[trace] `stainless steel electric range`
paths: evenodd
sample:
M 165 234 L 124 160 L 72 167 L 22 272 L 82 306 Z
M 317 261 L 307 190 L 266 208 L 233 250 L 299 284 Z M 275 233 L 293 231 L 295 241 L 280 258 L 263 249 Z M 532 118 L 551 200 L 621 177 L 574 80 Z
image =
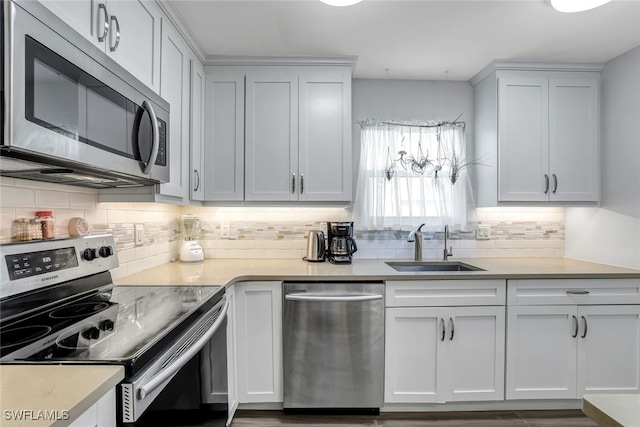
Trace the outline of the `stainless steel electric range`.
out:
M 125 367 L 125 379 L 118 386 L 117 418 L 120 426 L 161 425 L 171 425 L 171 415 L 183 426 L 193 419 L 207 420 L 207 425 L 225 425 L 227 416 L 226 329 L 227 304 L 223 287 L 174 287 L 114 286 L 110 271 L 118 266 L 113 236 L 104 235 L 58 240 L 0 245 L 1 268 L 0 301 L 0 363 L 18 363 L 119 364 Z

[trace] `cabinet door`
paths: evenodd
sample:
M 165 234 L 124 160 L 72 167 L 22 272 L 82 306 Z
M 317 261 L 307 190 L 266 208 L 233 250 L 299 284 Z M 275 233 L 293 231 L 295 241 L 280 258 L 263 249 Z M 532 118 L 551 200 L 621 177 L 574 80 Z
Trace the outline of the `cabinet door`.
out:
M 245 99 L 244 74 L 207 74 L 206 79 L 206 95 L 205 162 L 207 166 L 204 173 L 204 182 L 205 200 L 210 201 L 240 201 L 244 199 L 244 156 L 245 126 L 244 113 Z
M 498 171 L 499 175 L 498 190 L 499 201 L 548 201 L 548 169 L 548 79 L 500 78 L 498 84 L 498 145 Z
M 99 2 L 93 1 L 46 0 L 40 2 L 52 12 L 63 20 L 81 35 L 101 49 L 104 49 L 105 41 L 99 42 L 97 36 L 102 34 L 104 30 L 105 12 L 102 10 L 98 11 Z
M 204 68 L 198 59 L 192 58 L 190 62 L 191 69 L 190 82 L 190 92 L 191 96 L 190 111 L 190 199 L 200 201 L 204 200 L 204 159 L 203 153 L 204 149 L 204 129 L 205 97 L 205 77 Z
M 535 399 L 576 398 L 576 360 L 578 335 L 577 312 L 576 306 L 516 306 L 507 308 L 506 399 Z
M 243 282 L 236 284 L 236 314 L 238 391 L 239 403 L 272 402 L 283 402 L 282 383 L 282 282 Z
M 580 327 L 578 350 L 578 397 L 588 393 L 624 392 L 637 393 L 640 389 L 640 306 L 580 306 L 578 312 Z
M 304 73 L 300 76 L 299 129 L 299 169 L 300 177 L 299 200 L 308 201 L 350 201 L 352 190 L 351 133 L 351 73 L 326 71 L 322 73 Z
M 254 72 L 246 75 L 246 110 L 245 179 L 245 201 L 293 201 L 298 200 L 300 177 L 298 173 L 298 79 L 296 74 L 284 72 Z
M 163 18 L 162 23 L 161 70 L 161 85 L 160 96 L 170 103 L 170 120 L 168 133 L 169 139 L 168 157 L 170 166 L 170 178 L 168 183 L 160 185 L 160 194 L 177 198 L 180 203 L 188 198 L 189 180 L 188 168 L 189 164 L 189 52 L 188 47 L 171 23 Z
M 441 388 L 446 380 L 448 362 L 445 356 L 445 347 L 438 344 L 446 340 L 446 322 L 449 312 L 447 308 L 413 308 L 386 308 L 385 345 L 385 403 L 430 403 L 443 402 L 447 400 L 446 392 Z
M 161 12 L 156 4 L 149 0 L 139 0 L 115 1 L 111 0 L 107 3 L 108 11 L 110 15 L 110 27 L 106 50 L 116 61 L 137 78 L 157 92 L 160 88 L 160 44 Z M 116 41 L 118 28 L 120 35 L 120 41 Z
M 450 340 L 447 356 L 449 361 L 450 369 L 447 379 L 452 391 L 452 401 L 504 400 L 504 364 L 505 306 L 481 307 L 455 307 L 449 320 L 446 339 Z
M 551 201 L 599 201 L 599 87 L 597 79 L 549 79 L 549 124 L 550 128 L 549 141 L 549 170 L 551 178 L 551 189 L 549 195 Z
M 226 289 L 226 298 L 229 305 L 227 319 L 227 359 L 228 401 L 228 416 L 227 425 L 230 425 L 239 403 L 238 389 L 237 350 L 237 343 L 236 320 L 237 312 L 236 307 L 235 286 L 231 286 Z

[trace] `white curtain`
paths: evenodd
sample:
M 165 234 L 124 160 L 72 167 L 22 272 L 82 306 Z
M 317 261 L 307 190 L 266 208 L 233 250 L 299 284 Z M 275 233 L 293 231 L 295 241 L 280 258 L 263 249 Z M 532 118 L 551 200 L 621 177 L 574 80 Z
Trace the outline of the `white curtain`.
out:
M 425 222 L 425 229 L 440 230 L 447 223 L 452 230 L 468 231 L 475 228 L 475 205 L 470 181 L 467 172 L 464 124 L 409 123 L 389 123 L 370 121 L 361 123 L 361 150 L 356 199 L 354 207 L 354 217 L 360 229 L 379 230 L 389 229 L 400 230 L 411 230 Z M 411 156 L 418 164 L 406 161 Z

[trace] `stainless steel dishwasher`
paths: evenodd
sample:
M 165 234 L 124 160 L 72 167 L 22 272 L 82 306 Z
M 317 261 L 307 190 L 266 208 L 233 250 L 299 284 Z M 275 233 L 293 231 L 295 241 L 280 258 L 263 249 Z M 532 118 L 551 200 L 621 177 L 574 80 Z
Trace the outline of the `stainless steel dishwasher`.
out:
M 283 335 L 284 409 L 379 409 L 383 403 L 384 335 L 384 283 L 378 282 L 285 282 L 283 290 Z

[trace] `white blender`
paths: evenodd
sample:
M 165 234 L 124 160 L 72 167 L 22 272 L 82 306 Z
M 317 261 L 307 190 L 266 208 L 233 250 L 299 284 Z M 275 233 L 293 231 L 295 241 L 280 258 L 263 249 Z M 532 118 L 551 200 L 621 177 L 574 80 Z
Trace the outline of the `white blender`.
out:
M 180 251 L 180 261 L 186 263 L 201 262 L 204 260 L 204 256 L 202 248 L 196 241 L 200 233 L 199 218 L 190 214 L 185 215 L 181 215 L 180 219 L 182 236 L 183 240 Z

